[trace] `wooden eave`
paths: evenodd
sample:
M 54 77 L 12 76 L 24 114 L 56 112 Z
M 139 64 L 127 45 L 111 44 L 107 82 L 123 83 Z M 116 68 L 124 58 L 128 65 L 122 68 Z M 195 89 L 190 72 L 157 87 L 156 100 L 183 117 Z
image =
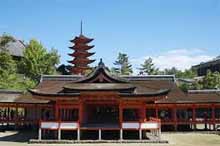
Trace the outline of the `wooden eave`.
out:
M 75 59 L 71 61 L 67 61 L 70 63 L 75 64 L 80 64 L 81 65 L 93 63 L 95 60 L 86 59 L 75 57 L 77 58 L 73 58 Z
M 96 53 L 92 53 L 81 51 L 75 51 L 74 53 L 70 53 L 67 55 L 74 57 L 79 57 L 77 56 L 84 57 L 89 57 L 95 54 Z
M 70 40 L 70 42 L 75 43 L 88 43 L 92 41 L 94 39 L 86 37 L 83 35 L 78 36 L 80 37 L 76 37 L 72 40 Z
M 70 84 L 66 84 L 64 87 L 64 89 L 66 89 L 76 91 L 131 91 L 133 92 L 136 87 L 131 84 L 119 83 L 103 83 L 105 84 L 101 83 L 74 83 L 76 84 L 71 83 Z
M 90 46 L 81 44 L 79 45 L 75 45 L 71 47 L 68 47 L 73 50 L 77 50 L 86 51 L 93 48 L 95 46 L 93 45 Z
M 132 97 L 130 98 L 135 97 L 142 97 L 140 98 L 145 97 L 153 97 L 162 96 L 166 96 L 170 91 L 170 89 L 162 89 L 164 90 L 160 90 L 155 92 L 148 92 L 140 94 L 134 93 L 120 93 L 118 94 L 122 97 Z

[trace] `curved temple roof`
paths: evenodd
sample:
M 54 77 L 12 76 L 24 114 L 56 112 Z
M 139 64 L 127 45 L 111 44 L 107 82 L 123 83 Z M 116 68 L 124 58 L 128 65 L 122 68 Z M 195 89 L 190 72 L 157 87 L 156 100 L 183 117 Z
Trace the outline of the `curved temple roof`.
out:
M 102 61 L 102 59 L 100 59 L 100 61 L 98 65 L 92 73 L 91 73 L 87 76 L 83 77 L 78 80 L 74 81 L 77 83 L 89 83 L 93 82 L 106 83 L 128 83 L 128 80 L 127 80 L 123 78 L 118 77 L 112 74 L 110 74 L 110 73 Z
M 132 90 L 132 91 L 136 88 L 135 86 L 131 84 L 115 83 L 104 83 L 106 84 L 100 83 L 81 83 L 73 84 L 72 83 L 65 85 L 64 88 L 67 89 L 75 91 L 92 91 L 96 90 L 94 91 L 105 90 Z
M 122 97 L 127 97 L 132 98 L 133 96 L 138 97 L 147 97 L 158 96 L 163 95 L 164 97 L 169 93 L 170 89 L 173 86 L 169 86 L 157 89 L 152 88 L 146 84 L 141 83 L 143 82 L 135 81 L 130 80 L 132 79 L 128 79 L 121 77 L 112 75 L 105 66 L 101 59 L 99 63 L 99 64 L 94 71 L 87 76 L 80 76 L 71 81 L 67 82 L 56 81 L 52 86 L 47 86 L 45 81 L 41 82 L 37 88 L 29 91 L 34 95 L 43 96 L 79 96 L 81 92 L 88 91 L 92 92 L 95 91 L 109 91 L 118 92 L 118 95 Z M 54 87 L 59 85 L 59 88 Z
M 177 86 L 175 82 L 175 77 L 168 75 L 159 75 L 137 76 L 115 76 L 110 74 L 108 70 L 101 61 L 93 72 L 87 76 L 75 75 L 43 75 L 41 81 L 38 86 L 34 89 L 29 91 L 34 96 L 30 98 L 26 98 L 21 102 L 36 102 L 40 103 L 40 100 L 46 100 L 42 102 L 44 102 L 59 99 L 71 100 L 75 100 L 79 99 L 80 95 L 84 95 L 88 93 L 92 95 L 97 95 L 99 90 L 102 94 L 109 91 L 109 95 L 112 92 L 116 93 L 118 97 L 126 99 L 135 99 L 139 98 L 148 100 L 149 101 L 153 101 L 157 104 L 174 104 L 197 103 L 220 103 L 220 94 L 219 90 L 211 90 L 191 91 L 187 94 L 183 93 Z M 29 100 L 36 97 L 36 101 Z

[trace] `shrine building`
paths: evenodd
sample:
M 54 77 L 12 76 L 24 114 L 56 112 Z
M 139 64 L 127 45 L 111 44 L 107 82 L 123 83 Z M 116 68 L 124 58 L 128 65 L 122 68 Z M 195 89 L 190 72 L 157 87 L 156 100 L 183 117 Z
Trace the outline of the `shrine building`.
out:
M 109 70 L 101 60 L 92 72 L 87 75 L 83 69 L 89 69 L 88 64 L 94 61 L 87 58 L 94 54 L 79 50 L 86 50 L 93 47 L 88 47 L 85 44 L 92 41 L 82 35 L 73 41 L 78 42 L 83 40 L 84 44 L 79 43 L 71 48 L 78 49 L 78 51 L 70 55 L 75 56 L 75 60 L 69 61 L 76 65 L 69 69 L 76 73 L 73 75 L 42 75 L 41 79 L 36 88 L 30 89 L 25 94 L 18 92 L 0 90 L 0 120 L 1 126 L 13 125 L 17 128 L 24 127 L 33 127 L 37 129 L 38 136 L 39 140 L 52 138 L 60 140 L 67 138 L 79 140 L 86 139 L 110 139 L 117 139 L 122 140 L 133 136 L 140 140 L 149 138 L 146 133 L 160 138 L 161 130 L 197 130 L 197 125 L 201 124 L 205 126 L 205 130 L 215 130 L 220 123 L 220 90 L 193 90 L 185 93 L 178 88 L 176 84 L 175 77 L 171 75 L 142 75 L 138 76 L 126 75 L 117 75 L 111 74 Z

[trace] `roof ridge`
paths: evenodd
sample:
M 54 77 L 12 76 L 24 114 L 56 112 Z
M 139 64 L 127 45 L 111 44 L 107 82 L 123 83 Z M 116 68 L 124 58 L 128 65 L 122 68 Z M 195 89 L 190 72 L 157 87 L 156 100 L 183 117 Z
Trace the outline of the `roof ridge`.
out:
M 40 82 L 41 82 L 45 80 L 59 80 L 60 81 L 65 80 L 69 80 L 73 81 L 84 76 L 79 75 L 41 75 Z
M 0 93 L 23 93 L 25 92 L 20 90 L 6 89 L 0 89 Z
M 141 76 L 138 75 L 134 76 L 126 75 L 122 75 L 119 77 L 125 78 L 129 80 L 171 80 L 175 82 L 176 80 L 175 75 L 142 75 L 144 76 L 140 75 Z
M 159 76 L 164 77 L 175 77 L 175 75 L 121 75 L 119 76 L 126 77 L 156 77 L 154 76 L 159 77 L 161 77 Z
M 201 89 L 199 90 L 188 90 L 188 93 L 220 93 L 220 89 Z
M 82 75 L 49 75 L 43 74 L 40 76 L 47 77 L 82 77 Z

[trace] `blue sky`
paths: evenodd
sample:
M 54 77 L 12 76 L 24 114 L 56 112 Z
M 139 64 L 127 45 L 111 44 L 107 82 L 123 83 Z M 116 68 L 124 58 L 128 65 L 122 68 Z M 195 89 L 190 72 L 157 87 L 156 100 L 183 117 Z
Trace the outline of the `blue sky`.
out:
M 1 0 L 0 11 L 0 35 L 4 32 L 8 33 L 28 42 L 31 38 L 36 38 L 49 49 L 52 47 L 57 48 L 61 57 L 61 63 L 66 63 L 70 58 L 66 55 L 72 51 L 67 46 L 71 46 L 70 39 L 79 34 L 80 30 L 80 21 L 83 20 L 83 33 L 87 36 L 95 39 L 91 44 L 96 46 L 92 51 L 97 53 L 92 58 L 97 59 L 102 58 L 107 65 L 111 67 L 119 52 L 127 53 L 135 70 L 145 58 L 151 56 L 158 67 L 162 68 L 175 66 L 180 69 L 188 68 L 192 65 L 211 59 L 220 54 L 220 0 L 126 0 L 82 0 L 78 1 L 70 0 Z

